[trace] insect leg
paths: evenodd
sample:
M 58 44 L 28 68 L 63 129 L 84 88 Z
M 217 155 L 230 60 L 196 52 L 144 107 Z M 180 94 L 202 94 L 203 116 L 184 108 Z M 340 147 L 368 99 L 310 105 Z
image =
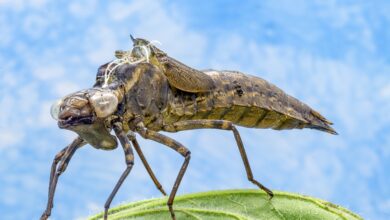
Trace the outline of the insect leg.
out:
M 180 143 L 173 139 L 161 134 L 151 130 L 149 130 L 142 126 L 138 125 L 137 130 L 137 131 L 140 135 L 146 139 L 150 139 L 167 146 L 174 150 L 182 155 L 185 159 L 179 172 L 172 189 L 167 203 L 172 219 L 175 220 L 175 216 L 172 205 L 177 191 L 181 181 L 184 175 L 189 163 L 190 159 L 190 151 Z
M 50 205 L 51 191 L 53 180 L 57 166 L 58 162 L 62 159 L 65 153 L 68 148 L 68 146 L 57 153 L 52 163 L 51 171 L 50 176 L 49 184 L 48 197 L 48 201 L 46 210 L 44 212 L 41 217 L 41 220 L 46 219 L 50 216 L 51 212 L 52 204 Z
M 269 189 L 256 180 L 254 179 L 250 165 L 247 156 L 244 146 L 239 133 L 235 126 L 234 126 L 232 122 L 223 120 L 190 120 L 188 121 L 183 121 L 174 123 L 173 126 L 176 131 L 180 131 L 194 129 L 210 128 L 226 130 L 231 130 L 233 133 L 243 161 L 247 175 L 248 180 L 266 192 L 271 199 L 273 196 L 273 192 Z
M 124 131 L 122 130 L 122 126 L 118 123 L 113 126 L 115 133 L 119 140 L 123 148 L 125 155 L 125 159 L 127 167 L 126 168 L 119 179 L 113 190 L 106 201 L 104 208 L 105 208 L 104 213 L 104 220 L 107 220 L 108 210 L 113 199 L 122 184 L 130 172 L 134 164 L 134 156 L 129 140 L 126 135 Z
M 58 181 L 58 177 L 65 171 L 66 167 L 77 148 L 81 147 L 85 144 L 84 140 L 79 137 L 78 137 L 69 145 L 56 154 L 52 164 L 49 183 L 49 187 L 48 200 L 46 209 L 42 215 L 40 219 L 43 220 L 47 219 L 51 214 L 51 210 L 53 206 L 53 200 L 56 187 Z M 59 165 L 57 169 L 57 164 L 61 161 L 60 165 Z
M 127 135 L 127 136 L 132 143 L 143 164 L 147 171 L 153 181 L 155 185 L 161 193 L 165 196 L 166 196 L 166 192 L 164 190 L 162 186 L 154 174 L 143 153 L 133 132 L 132 132 Z

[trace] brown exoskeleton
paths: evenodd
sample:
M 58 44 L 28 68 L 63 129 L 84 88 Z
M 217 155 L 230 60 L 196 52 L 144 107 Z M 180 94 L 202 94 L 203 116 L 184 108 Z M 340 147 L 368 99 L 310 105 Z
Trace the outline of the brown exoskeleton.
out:
M 330 127 L 331 123 L 310 107 L 285 93 L 280 89 L 260 78 L 233 71 L 201 71 L 195 70 L 171 58 L 144 39 L 133 39 L 135 46 L 132 52 L 117 52 L 117 57 L 130 56 L 130 60 L 142 57 L 148 56 L 147 62 L 114 64 L 115 70 L 110 73 L 110 79 L 106 77 L 109 64 L 105 64 L 99 68 L 95 85 L 91 88 L 76 92 L 65 97 L 52 107 L 52 116 L 57 119 L 60 128 L 68 129 L 76 132 L 78 136 L 70 145 L 66 147 L 55 156 L 52 166 L 49 187 L 49 197 L 46 210 L 40 219 L 46 219 L 50 216 L 53 205 L 53 198 L 59 176 L 64 172 L 70 159 L 76 150 L 87 143 L 98 149 L 111 150 L 116 148 L 118 139 L 125 153 L 126 168 L 106 202 L 105 206 L 104 219 L 107 219 L 108 211 L 112 200 L 134 164 L 133 146 L 136 150 L 153 181 L 157 187 L 164 195 L 166 194 L 147 162 L 135 137 L 135 132 L 144 138 L 152 140 L 167 146 L 183 156 L 184 160 L 168 199 L 167 203 L 172 219 L 176 219 L 172 205 L 179 186 L 190 160 L 190 151 L 179 142 L 158 132 L 160 131 L 175 132 L 194 129 L 212 128 L 232 131 L 244 164 L 248 180 L 263 190 L 272 198 L 273 192 L 254 179 L 244 147 L 236 125 L 252 128 L 270 128 L 278 130 L 300 128 L 311 128 L 334 134 L 337 133 Z M 110 133 L 113 129 L 115 136 Z

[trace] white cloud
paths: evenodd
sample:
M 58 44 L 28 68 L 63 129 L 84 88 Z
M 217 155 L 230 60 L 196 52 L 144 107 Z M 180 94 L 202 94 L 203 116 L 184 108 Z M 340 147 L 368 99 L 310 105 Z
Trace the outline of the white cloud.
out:
M 33 7 L 40 7 L 44 6 L 47 2 L 47 0 L 27 0 L 31 5 Z
M 48 27 L 50 23 L 50 19 L 48 19 L 40 15 L 36 14 L 30 14 L 26 16 L 23 22 L 22 29 L 23 31 L 33 39 L 37 39 L 43 36 L 47 30 Z
M 25 135 L 25 130 L 20 129 L 21 125 L 17 119 L 14 114 L 18 110 L 17 100 L 15 99 L 14 92 L 17 84 L 16 82 L 18 78 L 15 74 L 11 73 L 11 69 L 12 63 L 8 63 L 3 65 L 4 69 L 0 77 L 0 89 L 1 93 L 0 100 L 0 116 L 1 114 L 0 123 L 0 150 L 9 147 L 10 147 L 22 142 Z
M 16 11 L 20 11 L 27 8 L 32 9 L 36 9 L 41 8 L 45 5 L 47 0 L 0 0 L 0 4 L 2 7 L 9 8 Z
M 53 87 L 54 87 L 55 96 L 58 97 L 62 97 L 69 94 L 77 91 L 81 89 L 80 88 L 79 84 L 69 80 L 64 80 L 62 81 L 56 82 Z
M 22 9 L 24 4 L 23 5 L 23 0 L 0 0 L 0 5 L 4 6 L 2 7 L 7 7 L 15 10 L 19 10 L 18 11 Z
M 38 93 L 38 87 L 36 83 L 31 83 L 29 84 L 23 86 L 23 87 L 16 91 L 11 93 L 13 98 L 17 97 L 17 100 L 15 100 L 15 105 L 13 109 L 17 109 L 19 114 L 20 113 L 34 114 L 36 109 L 35 107 L 39 104 L 39 101 L 40 97 Z
M 134 1 L 130 3 L 120 2 L 112 2 L 112 3 L 108 5 L 108 13 L 113 21 L 121 21 L 126 19 L 131 15 L 132 15 L 136 13 L 140 13 L 140 11 L 147 10 L 147 3 L 145 3 L 149 1 Z
M 390 214 L 390 199 L 388 199 L 386 200 L 381 202 L 379 205 L 380 210 L 384 213 L 389 214 Z
M 8 24 L 6 17 L 4 14 L 1 14 L 0 17 L 0 26 L 2 29 L 2 36 L 0 39 L 0 47 L 4 47 L 8 45 L 13 39 L 12 38 L 12 34 L 14 27 Z
M 132 24 L 131 28 L 135 33 L 127 33 L 131 30 L 119 31 L 128 37 L 128 34 L 133 34 L 137 37 L 141 37 L 151 40 L 157 40 L 162 43 L 161 48 L 166 50 L 171 55 L 179 58 L 188 63 L 195 65 L 199 65 L 203 59 L 207 42 L 206 38 L 200 34 L 189 29 L 184 22 L 185 16 L 180 14 L 175 17 L 176 11 L 172 11 L 168 12 L 161 1 L 135 1 L 131 3 L 114 3 L 110 4 L 108 12 L 114 22 L 124 22 Z M 136 22 L 129 22 L 133 20 Z
M 39 105 L 41 105 L 39 114 L 38 115 L 36 118 L 36 122 L 34 122 L 42 128 L 46 128 L 48 127 L 52 128 L 56 127 L 56 124 L 53 118 L 51 118 L 50 112 L 50 108 L 53 103 L 54 102 L 44 102 Z
M 375 147 L 373 146 L 365 146 L 367 147 L 357 149 L 357 152 L 354 154 L 357 160 L 362 162 L 358 164 L 356 168 L 360 175 L 364 178 L 369 178 L 373 177 L 380 167 L 380 156 L 374 151 Z
M 76 220 L 81 220 L 88 219 L 88 217 L 95 215 L 105 210 L 103 208 L 101 205 L 102 204 L 98 204 L 94 202 L 90 202 L 88 203 L 87 203 L 86 207 L 88 211 L 86 215 L 85 213 L 85 216 L 75 217 Z
M 322 17 L 325 19 L 329 20 L 329 23 L 333 26 L 338 28 L 342 28 L 349 24 L 349 23 L 354 22 L 356 15 L 360 15 L 361 13 L 360 8 L 356 7 L 356 5 L 351 4 L 345 5 L 336 0 L 324 1 L 317 0 L 316 3 L 320 8 L 321 6 L 323 10 L 320 11 L 320 17 Z
M 0 149 L 4 149 L 8 147 L 10 147 L 23 142 L 23 137 L 24 139 L 25 135 L 24 131 L 18 130 L 20 129 L 15 129 L 7 127 L 8 128 L 1 128 L 0 126 Z
M 315 4 L 321 7 L 320 16 L 329 24 L 333 27 L 341 31 L 354 29 L 345 36 L 350 40 L 356 44 L 360 44 L 369 51 L 374 51 L 376 48 L 374 38 L 373 40 L 372 25 L 365 14 L 366 10 L 364 6 L 357 4 L 350 4 L 342 1 L 333 0 L 329 1 L 317 1 Z
M 383 99 L 388 99 L 389 101 L 390 97 L 390 84 L 386 84 L 388 85 L 383 86 L 383 89 L 382 87 L 379 93 L 380 95 Z
M 85 43 L 83 46 L 85 50 L 89 62 L 94 65 L 97 66 L 114 58 L 114 48 L 118 48 L 118 41 L 115 30 L 108 25 L 98 24 L 97 25 L 93 25 L 86 31 L 85 36 L 85 40 L 84 38 Z
M 65 70 L 65 68 L 60 64 L 53 64 L 49 62 L 48 64 L 42 64 L 41 66 L 37 66 L 32 72 L 35 77 L 37 77 L 38 80 L 47 81 L 52 81 L 57 80 L 61 78 L 64 78 Z
M 72 1 L 70 2 L 68 7 L 71 14 L 80 18 L 84 18 L 90 16 L 95 13 L 95 11 L 97 7 L 97 1 L 95 0 L 82 0 L 80 1 Z
M 14 74 L 4 70 L 0 69 L 1 74 L 0 78 L 2 83 L 0 84 L 4 87 L 16 87 L 19 80 L 20 80 L 19 77 Z

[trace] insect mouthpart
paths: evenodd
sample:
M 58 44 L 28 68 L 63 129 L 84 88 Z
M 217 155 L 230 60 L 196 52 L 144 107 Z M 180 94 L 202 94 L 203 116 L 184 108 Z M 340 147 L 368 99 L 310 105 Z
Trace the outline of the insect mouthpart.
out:
M 50 111 L 52 118 L 58 121 L 58 126 L 61 128 L 66 128 L 77 125 L 82 124 L 92 124 L 96 117 L 93 113 L 92 109 L 87 98 L 79 95 L 81 94 L 73 94 L 57 101 L 52 105 Z
M 84 106 L 84 107 L 80 109 L 76 108 L 73 106 L 66 106 L 59 110 L 60 111 L 58 115 L 58 126 L 61 128 L 66 128 L 83 124 L 85 125 L 94 123 L 96 117 L 91 110 L 92 109 L 88 106 Z
M 118 99 L 114 93 L 109 89 L 95 88 L 94 89 L 84 90 L 67 96 L 57 101 L 52 105 L 50 110 L 52 118 L 58 121 L 58 125 L 62 128 L 66 128 L 82 124 L 93 124 L 96 118 L 105 118 L 111 115 L 116 111 L 118 104 Z

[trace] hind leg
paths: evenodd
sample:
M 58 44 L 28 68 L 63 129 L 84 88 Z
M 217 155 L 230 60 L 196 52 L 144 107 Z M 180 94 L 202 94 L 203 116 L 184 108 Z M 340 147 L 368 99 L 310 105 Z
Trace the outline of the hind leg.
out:
M 235 126 L 234 126 L 232 122 L 223 120 L 190 120 L 188 121 L 177 122 L 173 124 L 173 129 L 176 131 L 190 130 L 195 129 L 210 128 L 215 129 L 230 130 L 233 132 L 239 151 L 244 164 L 248 180 L 266 192 L 271 199 L 273 196 L 273 192 L 269 189 L 263 185 L 253 177 L 252 171 L 249 163 L 245 149 L 239 133 Z

